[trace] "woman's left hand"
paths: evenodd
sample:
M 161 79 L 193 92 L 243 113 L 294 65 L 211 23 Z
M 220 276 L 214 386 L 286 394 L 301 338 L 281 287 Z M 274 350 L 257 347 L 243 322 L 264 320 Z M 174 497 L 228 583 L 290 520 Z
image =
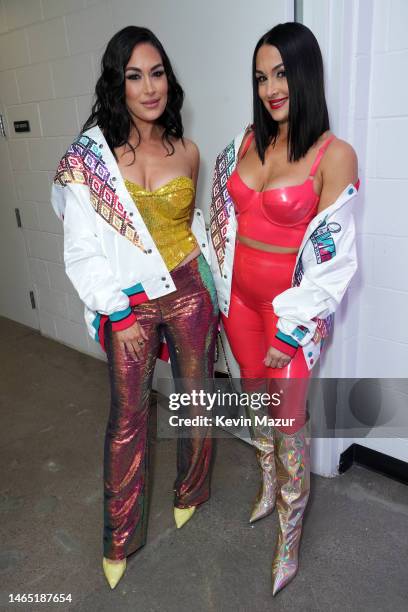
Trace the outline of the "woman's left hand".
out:
M 276 368 L 282 368 L 288 365 L 291 360 L 291 357 L 277 349 L 272 346 L 268 349 L 264 362 L 267 367 Z

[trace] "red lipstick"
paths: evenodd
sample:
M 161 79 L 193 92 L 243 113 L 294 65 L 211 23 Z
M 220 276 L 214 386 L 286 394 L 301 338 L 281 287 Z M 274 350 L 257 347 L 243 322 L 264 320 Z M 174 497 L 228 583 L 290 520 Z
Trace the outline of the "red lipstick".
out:
M 281 108 L 285 103 L 288 99 L 288 97 L 284 97 L 286 98 L 282 98 L 271 100 L 269 102 L 270 107 L 273 111 L 274 110 Z

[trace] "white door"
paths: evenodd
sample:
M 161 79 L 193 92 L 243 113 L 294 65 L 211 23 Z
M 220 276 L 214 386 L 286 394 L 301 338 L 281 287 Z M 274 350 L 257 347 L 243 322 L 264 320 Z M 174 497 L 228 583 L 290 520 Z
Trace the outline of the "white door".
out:
M 39 330 L 38 311 L 32 307 L 30 293 L 33 289 L 29 268 L 26 247 L 22 229 L 18 227 L 15 210 L 18 205 L 7 137 L 0 133 L 0 200 L 1 220 L 0 243 L 0 315 L 14 320 Z M 0 102 L 0 113 L 4 119 L 4 108 Z

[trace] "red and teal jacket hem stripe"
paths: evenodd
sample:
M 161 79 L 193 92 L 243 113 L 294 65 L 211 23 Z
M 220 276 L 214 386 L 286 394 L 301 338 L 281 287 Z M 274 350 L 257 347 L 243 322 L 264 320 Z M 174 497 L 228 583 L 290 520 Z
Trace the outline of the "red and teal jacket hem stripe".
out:
M 97 313 L 97 314 L 92 324 L 95 329 L 95 340 L 100 343 L 101 347 L 105 350 L 104 333 L 104 328 L 108 320 L 110 320 L 114 331 L 118 331 L 130 327 L 138 319 L 131 307 L 148 301 L 148 297 L 145 292 L 142 284 L 139 283 L 122 291 L 129 296 L 129 307 L 121 311 L 118 311 L 108 316 Z
M 282 352 L 292 357 L 296 354 L 297 349 L 300 344 L 290 336 L 278 330 L 272 342 L 272 346 L 273 346 Z

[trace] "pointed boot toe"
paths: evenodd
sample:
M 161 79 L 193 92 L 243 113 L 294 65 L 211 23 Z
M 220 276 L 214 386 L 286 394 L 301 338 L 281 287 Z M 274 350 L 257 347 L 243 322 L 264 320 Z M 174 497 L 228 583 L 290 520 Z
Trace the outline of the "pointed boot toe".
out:
M 186 508 L 180 508 L 174 507 L 174 517 L 177 528 L 180 529 L 183 525 L 187 523 L 193 515 L 197 507 L 193 506 Z
M 126 558 L 120 562 L 112 562 L 104 557 L 103 560 L 103 568 L 105 576 L 112 590 L 116 587 L 123 575 L 126 569 Z

